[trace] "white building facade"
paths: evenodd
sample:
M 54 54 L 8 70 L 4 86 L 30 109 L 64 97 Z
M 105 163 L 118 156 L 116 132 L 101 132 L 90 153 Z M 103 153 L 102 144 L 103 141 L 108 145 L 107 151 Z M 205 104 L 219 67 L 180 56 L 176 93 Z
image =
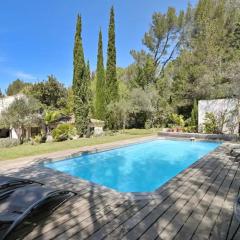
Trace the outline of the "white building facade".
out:
M 13 103 L 15 99 L 18 99 L 26 96 L 22 94 L 20 94 L 13 96 L 9 96 L 1 98 L 0 99 L 0 118 L 1 116 L 1 112 L 5 110 Z M 14 139 L 18 139 L 17 133 L 16 133 L 15 129 L 11 128 L 13 129 L 0 129 L 0 138 L 10 137 L 10 138 Z
M 216 118 L 218 121 L 223 123 L 222 128 L 222 133 L 227 134 L 239 134 L 240 109 L 240 101 L 237 99 L 218 99 L 214 100 L 200 100 L 198 103 L 198 131 L 203 133 L 204 131 L 204 125 L 205 121 L 206 113 L 213 113 Z

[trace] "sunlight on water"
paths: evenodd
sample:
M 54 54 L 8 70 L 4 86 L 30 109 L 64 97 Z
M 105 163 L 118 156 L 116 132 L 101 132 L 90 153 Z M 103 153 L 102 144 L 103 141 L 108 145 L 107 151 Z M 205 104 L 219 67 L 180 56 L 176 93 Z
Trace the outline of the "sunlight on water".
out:
M 44 166 L 64 172 L 69 174 L 116 190 L 122 192 L 149 192 L 155 190 L 199 159 L 220 145 L 219 143 L 209 142 L 196 142 L 184 141 L 162 140 L 157 140 L 144 143 L 132 145 L 125 147 L 99 153 L 83 155 L 78 157 L 52 163 L 46 163 Z

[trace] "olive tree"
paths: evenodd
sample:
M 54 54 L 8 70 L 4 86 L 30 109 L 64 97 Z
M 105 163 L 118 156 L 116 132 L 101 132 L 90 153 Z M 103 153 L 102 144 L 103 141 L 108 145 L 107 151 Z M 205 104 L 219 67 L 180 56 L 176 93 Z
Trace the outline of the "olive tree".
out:
M 5 128 L 10 128 L 15 129 L 17 135 L 20 142 L 21 143 L 23 143 L 25 138 L 25 134 L 28 128 L 35 126 L 40 124 L 42 120 L 40 113 L 39 115 L 40 106 L 39 102 L 36 99 L 32 98 L 22 97 L 20 98 L 16 98 L 12 104 L 5 110 L 1 112 L 0 119 L 0 126 L 4 127 Z

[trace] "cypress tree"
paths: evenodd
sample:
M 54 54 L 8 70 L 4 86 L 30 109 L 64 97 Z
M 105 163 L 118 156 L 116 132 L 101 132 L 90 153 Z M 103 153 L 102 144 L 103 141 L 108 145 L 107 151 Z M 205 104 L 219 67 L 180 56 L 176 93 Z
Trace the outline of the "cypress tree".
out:
M 90 65 L 89 61 L 87 61 L 86 70 L 86 77 L 88 82 L 92 81 L 91 80 L 91 74 Z
M 194 101 L 193 107 L 191 113 L 191 125 L 196 127 L 197 130 L 198 120 L 198 106 L 197 101 L 195 98 Z
M 114 102 L 118 100 L 119 95 L 118 90 L 118 86 L 116 68 L 116 56 L 115 37 L 115 26 L 114 13 L 114 9 L 112 6 L 110 14 L 110 19 L 108 33 L 108 40 L 107 59 L 106 78 L 106 92 L 107 90 L 106 97 L 106 102 L 107 106 L 110 102 Z
M 99 119 L 104 120 L 105 118 L 105 77 L 104 63 L 103 56 L 103 52 L 102 33 L 100 29 L 99 33 L 98 48 L 97 64 L 96 83 L 96 92 L 95 111 L 95 115 L 97 119 Z
M 77 20 L 75 37 L 74 54 L 74 59 L 73 63 L 74 67 L 73 76 L 73 86 L 74 102 L 74 106 L 75 122 L 76 126 L 79 136 L 83 136 L 87 131 L 89 120 L 89 85 L 89 81 L 87 77 L 87 72 L 85 64 L 81 33 L 82 29 L 81 20 L 81 18 L 78 14 Z

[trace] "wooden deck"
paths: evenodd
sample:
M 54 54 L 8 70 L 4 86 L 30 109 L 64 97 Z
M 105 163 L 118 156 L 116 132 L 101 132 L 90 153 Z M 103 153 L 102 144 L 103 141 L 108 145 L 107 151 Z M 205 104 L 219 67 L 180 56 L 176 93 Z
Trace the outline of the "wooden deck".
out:
M 35 219 L 36 225 L 31 227 L 21 227 L 12 238 L 23 238 L 29 240 L 37 239 L 48 240 L 53 239 L 57 240 L 72 239 L 92 239 L 96 240 L 105 239 L 113 240 L 122 239 L 128 240 L 141 239 L 151 240 L 160 239 L 177 239 L 181 240 L 196 239 L 214 239 L 218 240 L 225 239 L 240 239 L 240 224 L 234 216 L 234 202 L 239 194 L 240 186 L 240 168 L 239 164 L 231 160 L 228 154 L 231 146 L 227 144 L 223 145 L 178 175 L 152 195 L 144 198 L 147 194 L 138 195 L 134 198 L 130 197 L 110 191 L 106 191 L 86 182 L 52 170 L 37 166 L 30 166 L 17 171 L 7 172 L 11 175 L 32 178 L 45 183 L 50 186 L 54 186 L 60 188 L 67 188 L 78 192 L 79 194 L 61 207 L 50 216 L 39 216 L 39 219 Z

